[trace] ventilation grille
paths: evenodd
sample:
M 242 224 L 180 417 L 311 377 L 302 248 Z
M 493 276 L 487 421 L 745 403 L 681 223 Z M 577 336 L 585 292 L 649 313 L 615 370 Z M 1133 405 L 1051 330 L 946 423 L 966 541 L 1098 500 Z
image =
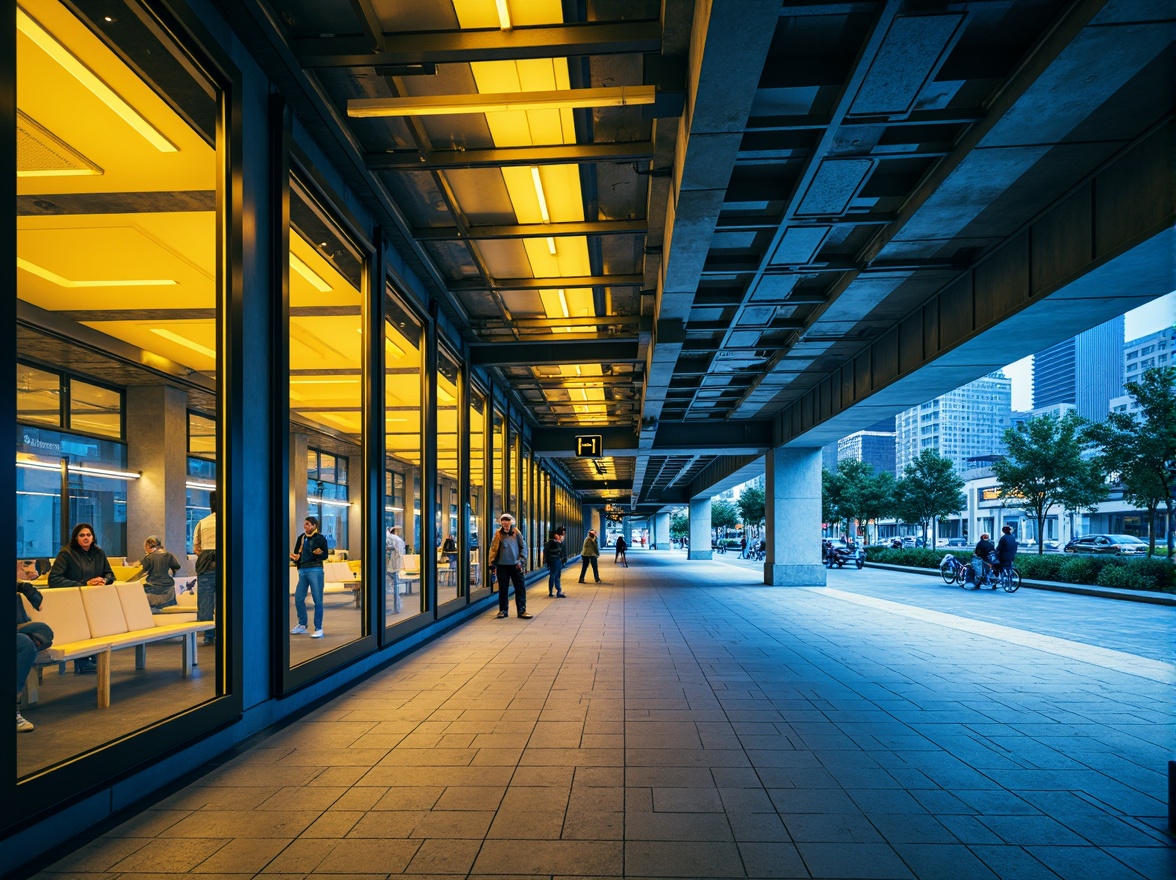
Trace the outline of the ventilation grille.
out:
M 17 176 L 94 175 L 101 175 L 103 170 L 24 113 L 18 110 L 17 129 Z

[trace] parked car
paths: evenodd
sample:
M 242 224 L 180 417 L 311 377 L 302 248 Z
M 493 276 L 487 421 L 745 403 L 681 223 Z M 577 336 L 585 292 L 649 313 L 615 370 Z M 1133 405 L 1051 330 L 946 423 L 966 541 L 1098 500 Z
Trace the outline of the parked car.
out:
M 1094 534 L 1080 537 L 1072 540 L 1065 545 L 1064 552 L 1071 553 L 1095 553 L 1129 555 L 1140 554 L 1146 554 L 1148 547 L 1147 542 L 1133 536 L 1123 535 Z
M 972 546 L 967 539 L 960 537 L 952 537 L 954 538 L 942 539 L 937 540 L 937 546 L 941 547 L 956 548 Z

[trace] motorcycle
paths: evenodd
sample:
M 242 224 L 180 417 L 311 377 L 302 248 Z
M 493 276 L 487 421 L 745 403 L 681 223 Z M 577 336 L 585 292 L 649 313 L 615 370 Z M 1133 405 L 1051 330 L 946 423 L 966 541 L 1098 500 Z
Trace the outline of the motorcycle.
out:
M 858 547 L 829 544 L 826 550 L 825 559 L 825 564 L 829 569 L 836 565 L 839 569 L 848 564 L 854 564 L 858 570 L 864 568 L 865 558 L 865 552 Z

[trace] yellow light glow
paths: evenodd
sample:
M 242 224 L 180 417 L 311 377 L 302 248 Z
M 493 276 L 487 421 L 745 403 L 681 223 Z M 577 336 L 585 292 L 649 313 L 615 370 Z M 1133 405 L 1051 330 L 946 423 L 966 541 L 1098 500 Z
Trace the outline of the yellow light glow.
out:
M 301 276 L 320 292 L 330 292 L 333 288 L 324 279 L 315 272 L 303 261 L 298 256 L 291 252 L 289 256 L 290 262 L 290 268 Z
M 61 287 L 69 289 L 80 288 L 136 287 L 157 286 L 173 286 L 177 284 L 176 280 L 166 279 L 127 279 L 75 281 L 65 278 L 28 261 L 18 257 L 16 263 L 19 268 Z
M 88 168 L 82 168 L 80 169 L 36 170 L 17 171 L 16 176 L 20 178 L 70 177 L 75 176 L 92 176 L 101 175 L 101 171 Z
M 290 379 L 290 384 L 295 385 L 322 385 L 345 384 L 359 384 L 359 377 L 339 377 L 337 378 L 309 379 L 294 378 Z
M 551 219 L 546 200 L 539 168 L 536 166 L 531 166 L 531 174 L 539 206 L 541 216 L 544 223 L 550 223 Z
M 404 356 L 405 352 L 393 342 L 389 339 L 386 338 L 386 352 L 391 353 L 394 357 L 399 358 Z
M 217 358 L 217 353 L 213 350 L 201 345 L 167 329 L 153 328 L 151 332 L 177 344 L 204 355 L 215 361 Z
M 347 115 L 353 118 L 410 117 L 462 114 L 479 114 L 518 111 L 549 110 L 644 105 L 653 104 L 656 98 L 655 86 L 624 86 L 618 87 L 464 94 L 433 96 L 413 96 L 394 98 L 365 98 L 348 100 Z
M 442 402 L 448 404 L 456 402 L 456 398 L 443 387 L 439 386 L 437 389 L 439 398 Z
M 554 256 L 557 253 L 555 239 L 549 236 L 546 240 L 550 254 Z
M 49 33 L 36 22 L 22 9 L 17 7 L 17 29 L 31 40 L 63 68 L 158 150 L 167 153 L 178 152 L 178 148 Z
M 501 30 L 510 30 L 512 25 L 507 0 L 496 0 L 496 7 Z
M 558 296 L 562 312 L 564 318 L 568 318 L 570 315 L 566 294 L 564 289 L 558 289 Z

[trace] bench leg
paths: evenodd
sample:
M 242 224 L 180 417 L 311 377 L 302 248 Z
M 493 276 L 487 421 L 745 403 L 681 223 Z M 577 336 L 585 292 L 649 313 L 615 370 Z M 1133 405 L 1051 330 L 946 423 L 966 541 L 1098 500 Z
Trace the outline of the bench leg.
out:
M 137 645 L 135 648 L 136 655 L 135 666 L 136 670 L 141 670 L 145 669 L 146 661 L 146 645 Z
M 97 654 L 97 708 L 102 709 L 108 708 L 110 704 L 110 664 L 111 652 L 108 650 Z
M 41 674 L 41 668 L 35 666 L 29 673 L 22 696 L 22 700 L 25 705 L 32 705 L 37 703 L 39 698 L 39 686 Z
M 182 638 L 182 677 L 186 678 L 191 675 L 196 653 L 195 633 L 185 634 Z

